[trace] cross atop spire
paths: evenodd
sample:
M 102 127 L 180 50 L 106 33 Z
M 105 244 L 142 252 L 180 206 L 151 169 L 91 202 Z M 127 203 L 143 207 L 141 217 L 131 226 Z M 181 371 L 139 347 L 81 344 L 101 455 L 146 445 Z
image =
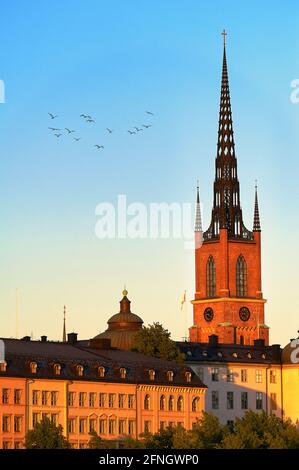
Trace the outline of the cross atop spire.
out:
M 223 37 L 224 48 L 226 45 L 226 39 L 227 33 L 225 29 L 224 29 L 222 33 L 221 33 Z
M 199 187 L 199 183 L 197 179 L 197 189 L 196 202 L 195 221 L 195 232 L 202 232 L 202 226 L 201 213 L 200 204 Z

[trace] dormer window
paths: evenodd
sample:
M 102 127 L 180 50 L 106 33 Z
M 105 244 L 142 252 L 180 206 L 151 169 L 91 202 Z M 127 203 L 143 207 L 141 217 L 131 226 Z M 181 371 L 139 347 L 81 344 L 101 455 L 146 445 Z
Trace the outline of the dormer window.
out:
M 223 355 L 221 351 L 220 350 L 217 354 L 218 357 L 222 358 L 223 356 Z
M 57 363 L 55 363 L 53 368 L 54 370 L 54 375 L 59 376 L 61 372 L 61 365 Z
M 167 380 L 170 382 L 174 381 L 173 380 L 174 375 L 173 371 L 167 371 Z
M 232 355 L 234 358 L 238 358 L 238 356 L 237 352 L 233 352 Z
M 154 381 L 155 377 L 155 370 L 151 369 L 150 371 L 149 369 L 149 377 L 151 381 Z
M 105 368 L 103 366 L 99 366 L 101 367 L 98 367 L 98 375 L 101 379 L 102 378 L 105 376 Z
M 76 372 L 78 376 L 83 376 L 84 369 L 82 365 L 77 365 L 76 368 Z
M 6 372 L 7 368 L 7 362 L 5 361 L 1 361 L 0 364 L 0 372 Z
M 37 363 L 35 362 L 31 362 L 30 365 L 30 371 L 32 374 L 36 374 L 37 372 Z
M 124 368 L 120 368 L 120 377 L 123 379 L 125 379 L 127 374 L 127 370 Z
M 185 372 L 185 376 L 186 382 L 190 383 L 191 381 L 192 375 L 190 371 L 186 371 L 188 372 Z
M 252 354 L 249 352 L 248 351 L 247 356 L 250 360 L 252 358 Z
M 266 354 L 264 353 L 262 353 L 262 359 L 266 359 Z

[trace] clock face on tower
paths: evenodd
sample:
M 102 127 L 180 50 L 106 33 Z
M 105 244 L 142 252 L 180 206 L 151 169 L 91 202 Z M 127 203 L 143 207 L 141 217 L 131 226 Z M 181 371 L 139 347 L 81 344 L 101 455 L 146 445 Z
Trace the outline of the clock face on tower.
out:
M 246 307 L 241 307 L 239 311 L 239 316 L 242 321 L 248 321 L 250 317 L 250 310 Z
M 214 313 L 212 308 L 209 307 L 205 309 L 204 313 L 204 317 L 207 322 L 213 321 L 212 320 L 214 316 Z

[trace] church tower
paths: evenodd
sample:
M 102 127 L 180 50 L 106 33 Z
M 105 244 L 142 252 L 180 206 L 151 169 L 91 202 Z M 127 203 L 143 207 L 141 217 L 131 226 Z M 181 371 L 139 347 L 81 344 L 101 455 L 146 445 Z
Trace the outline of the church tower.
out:
M 255 339 L 264 339 L 267 345 L 269 340 L 269 329 L 264 322 L 264 305 L 266 301 L 263 297 L 261 283 L 261 231 L 259 215 L 257 187 L 255 193 L 255 201 L 253 231 L 249 231 L 244 225 L 240 200 L 240 186 L 238 181 L 229 86 L 226 53 L 226 32 L 223 31 L 224 43 L 220 105 L 217 151 L 215 163 L 214 197 L 210 224 L 208 228 L 202 235 L 202 243 L 198 243 L 199 233 L 202 224 L 198 220 L 200 212 L 199 205 L 199 194 L 197 189 L 197 205 L 195 231 L 195 276 L 196 280 L 195 297 L 193 301 L 193 325 L 190 329 L 190 341 L 208 342 L 208 337 L 213 334 L 218 335 L 220 343 L 251 345 Z

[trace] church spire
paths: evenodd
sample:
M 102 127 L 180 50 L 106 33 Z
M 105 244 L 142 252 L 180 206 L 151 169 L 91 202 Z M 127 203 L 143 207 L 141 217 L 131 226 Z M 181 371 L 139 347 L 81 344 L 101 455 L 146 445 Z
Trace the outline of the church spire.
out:
M 202 232 L 202 225 L 201 214 L 200 203 L 199 188 L 199 184 L 197 180 L 197 185 L 196 202 L 195 221 L 195 232 Z
M 214 202 L 212 212 L 212 218 L 210 226 L 203 236 L 204 240 L 215 239 L 219 238 L 220 234 L 220 229 L 227 229 L 228 233 L 228 238 L 247 239 L 253 239 L 252 232 L 246 229 L 243 222 L 242 211 L 240 201 L 240 192 L 239 183 L 237 175 L 237 160 L 235 154 L 235 148 L 231 105 L 226 54 L 226 32 L 225 29 L 222 33 L 224 39 L 220 102 L 217 153 L 215 163 Z
M 254 212 L 254 216 L 253 231 L 261 231 L 260 219 L 259 212 L 258 198 L 257 183 L 255 186 L 255 201 Z
M 66 307 L 64 304 L 63 317 L 63 342 L 66 342 Z

